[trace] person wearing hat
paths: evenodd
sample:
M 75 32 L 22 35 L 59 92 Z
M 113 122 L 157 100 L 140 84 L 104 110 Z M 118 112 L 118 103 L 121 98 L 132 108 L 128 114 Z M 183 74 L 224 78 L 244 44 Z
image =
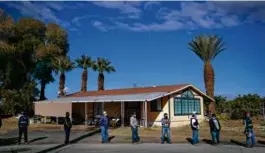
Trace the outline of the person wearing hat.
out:
M 24 135 L 24 142 L 27 143 L 28 143 L 28 133 L 29 119 L 26 113 L 24 112 L 22 112 L 22 116 L 19 117 L 18 124 L 19 132 L 18 143 L 21 144 L 21 139 L 23 133 Z
M 105 111 L 104 110 L 103 114 L 100 119 L 99 123 L 101 131 L 102 141 L 102 143 L 108 143 L 108 138 L 109 140 L 108 135 L 108 127 L 109 123 L 107 122 L 109 122 L 107 116 L 107 112 Z
M 164 117 L 161 119 L 162 129 L 161 144 L 164 144 L 165 138 L 167 142 L 168 143 L 170 144 L 171 143 L 170 134 L 170 121 L 168 117 L 168 114 L 166 113 L 164 113 Z
M 215 114 L 212 114 L 212 116 L 210 120 L 209 121 L 210 130 L 212 138 L 212 144 L 219 144 L 220 142 L 220 135 L 221 125 L 218 119 Z
M 69 116 L 70 116 L 69 112 L 66 112 L 65 121 L 64 119 L 64 124 L 65 138 L 65 144 L 69 144 L 69 139 L 72 126 L 72 124 L 71 120 Z
M 198 143 L 199 143 L 199 124 L 196 114 L 196 112 L 193 112 L 192 116 L 190 120 L 190 124 L 192 131 L 192 144 L 195 145 Z
M 134 112 L 130 118 L 130 124 L 132 132 L 132 143 L 134 144 L 135 143 L 139 143 L 140 139 L 139 135 L 138 134 L 138 125 L 139 127 L 138 122 L 136 117 L 136 113 Z
M 246 136 L 246 147 L 254 147 L 256 142 L 255 137 L 255 135 L 253 129 L 253 124 L 251 119 L 250 114 L 251 113 L 247 112 L 244 119 L 245 130 L 244 132 Z

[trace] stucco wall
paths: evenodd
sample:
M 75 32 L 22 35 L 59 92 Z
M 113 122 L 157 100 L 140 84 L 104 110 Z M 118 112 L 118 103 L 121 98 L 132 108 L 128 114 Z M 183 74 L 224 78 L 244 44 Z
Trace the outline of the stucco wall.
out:
M 154 112 L 156 113 L 150 112 L 151 108 L 151 105 L 149 101 L 148 104 L 148 114 L 147 112 L 148 124 L 150 126 L 155 126 L 153 125 L 160 126 L 161 126 L 161 122 L 160 121 L 163 116 L 164 113 L 168 113 L 169 115 L 169 108 L 170 110 L 170 114 L 171 126 L 173 127 L 177 127 L 190 124 L 190 117 L 192 117 L 188 115 L 174 116 L 174 97 L 179 97 L 182 95 L 180 94 L 174 94 L 170 96 L 170 99 L 167 98 L 169 97 L 164 97 L 162 102 L 163 108 L 161 112 Z M 203 98 L 199 95 L 197 93 L 193 92 L 193 93 L 195 97 L 196 98 L 200 99 L 201 113 L 198 115 L 197 116 L 199 120 L 200 121 L 204 120 L 204 111 L 203 106 L 204 106 L 203 102 Z
M 41 103 L 35 103 L 34 105 L 35 109 L 35 113 L 36 115 L 47 116 L 64 117 L 66 112 L 69 112 L 71 114 L 72 107 L 71 103 L 43 103 L 39 102 Z

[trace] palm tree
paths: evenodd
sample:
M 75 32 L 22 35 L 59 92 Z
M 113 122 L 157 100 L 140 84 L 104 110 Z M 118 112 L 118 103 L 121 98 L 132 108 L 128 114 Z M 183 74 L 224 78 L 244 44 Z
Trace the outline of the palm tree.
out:
M 54 82 L 54 79 L 52 74 L 53 70 L 53 68 L 50 62 L 51 61 L 45 60 L 40 60 L 38 61 L 37 62 L 36 67 L 34 73 L 34 79 L 35 77 L 38 81 L 39 79 L 40 85 L 41 87 L 39 100 L 46 100 L 45 93 L 45 89 L 47 84 Z
M 75 68 L 74 62 L 71 61 L 69 57 L 61 56 L 60 57 L 56 57 L 54 61 L 54 65 L 56 72 L 56 73 L 60 72 L 59 85 L 59 96 L 61 96 L 65 95 L 64 89 L 65 87 L 65 82 L 66 78 L 65 73 L 70 71 Z
M 93 68 L 96 72 L 97 70 L 99 74 L 98 77 L 98 90 L 104 90 L 104 72 L 110 73 L 111 72 L 116 72 L 115 68 L 112 65 L 111 67 L 111 63 L 108 59 L 102 58 L 97 58 L 96 64 L 95 64 Z
M 76 62 L 78 67 L 83 69 L 82 75 L 81 86 L 81 91 L 83 92 L 87 91 L 87 86 L 88 72 L 88 68 L 90 68 L 94 67 L 95 63 L 91 58 L 91 57 L 84 55 L 82 55 L 81 58 L 79 58 L 75 60 Z
M 188 44 L 190 48 L 204 63 L 204 79 L 206 91 L 206 94 L 211 97 L 214 98 L 214 70 L 212 66 L 211 61 L 215 59 L 215 57 L 223 51 L 225 50 L 223 40 L 222 42 L 222 38 L 215 35 L 199 35 L 201 36 L 197 36 L 190 42 Z M 209 111 L 213 112 L 214 110 L 214 105 L 212 102 L 209 106 Z

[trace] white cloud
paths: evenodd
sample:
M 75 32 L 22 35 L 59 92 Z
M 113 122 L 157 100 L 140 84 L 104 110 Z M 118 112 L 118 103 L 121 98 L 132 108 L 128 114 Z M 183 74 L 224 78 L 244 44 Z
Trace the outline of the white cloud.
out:
M 155 6 L 159 6 L 161 3 L 157 1 L 149 1 L 145 3 L 144 6 L 145 11 L 147 9 L 151 9 Z
M 95 20 L 97 21 L 92 21 L 92 25 L 98 29 L 105 32 L 108 30 L 108 27 L 104 25 L 102 25 L 104 24 L 100 21 Z
M 61 25 L 65 28 L 68 28 L 68 30 L 73 29 L 75 29 L 72 24 L 68 21 L 60 19 L 56 14 L 56 12 L 60 11 L 64 11 L 66 9 L 72 9 L 77 8 L 83 6 L 81 5 L 76 5 L 80 3 L 76 3 L 75 5 L 72 4 L 71 6 L 66 3 L 68 2 L 38 2 L 25 1 L 21 2 L 7 2 L 7 5 L 8 7 L 17 9 L 23 16 L 30 16 L 41 20 L 47 22 L 54 22 Z
M 122 1 L 117 2 L 112 1 L 112 2 L 103 1 L 101 2 L 93 2 L 93 4 L 101 7 L 112 9 L 116 9 L 120 11 L 120 13 L 125 14 L 133 15 L 139 17 L 142 12 L 142 11 L 139 7 L 141 3 L 142 2 L 133 1 L 135 2 L 120 2 Z

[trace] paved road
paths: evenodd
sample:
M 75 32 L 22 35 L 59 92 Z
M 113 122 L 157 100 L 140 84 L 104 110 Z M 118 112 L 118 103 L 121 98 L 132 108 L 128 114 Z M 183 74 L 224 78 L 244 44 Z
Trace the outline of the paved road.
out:
M 192 152 L 201 153 L 207 152 L 208 153 L 264 153 L 265 151 L 265 147 L 247 148 L 242 147 L 235 145 L 225 145 L 213 146 L 206 144 L 201 144 L 197 146 L 195 146 L 188 144 L 174 144 L 170 145 L 164 144 L 165 145 L 157 144 L 140 144 L 136 145 L 128 144 L 108 144 L 104 145 L 100 144 L 80 144 L 76 144 L 68 145 L 60 148 L 56 150 L 51 151 L 51 153 L 74 153 L 72 152 L 81 153 L 101 153 L 105 152 L 112 153 L 136 153 L 134 152 L 141 153 L 159 153 L 163 152 L 170 153 L 188 153 Z M 19 146 L 15 146 L 9 147 L 9 149 L 14 149 L 12 150 L 27 148 L 31 150 L 26 150 L 22 152 L 29 153 L 35 152 L 34 153 L 56 146 L 57 145 L 51 144 L 53 145 L 39 145 Z M 8 148 L 2 147 L 0 147 L 0 153 L 5 150 Z

